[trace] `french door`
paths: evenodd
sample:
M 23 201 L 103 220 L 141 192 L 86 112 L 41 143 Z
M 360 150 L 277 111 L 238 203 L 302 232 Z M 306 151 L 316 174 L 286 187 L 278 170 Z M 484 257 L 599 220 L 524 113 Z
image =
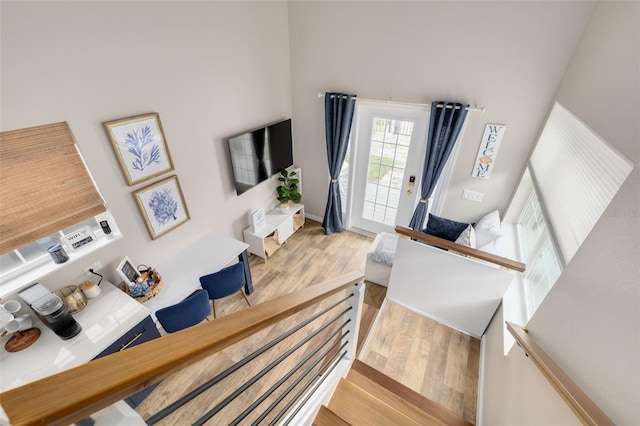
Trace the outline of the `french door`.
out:
M 425 153 L 429 114 L 427 107 L 381 105 L 377 103 L 358 103 L 356 107 L 349 159 L 346 166 L 349 171 L 349 187 L 347 203 L 347 225 L 350 229 L 368 234 L 376 234 L 382 232 L 394 233 L 394 226 L 399 225 L 408 226 L 416 203 L 416 197 L 419 193 L 420 176 Z

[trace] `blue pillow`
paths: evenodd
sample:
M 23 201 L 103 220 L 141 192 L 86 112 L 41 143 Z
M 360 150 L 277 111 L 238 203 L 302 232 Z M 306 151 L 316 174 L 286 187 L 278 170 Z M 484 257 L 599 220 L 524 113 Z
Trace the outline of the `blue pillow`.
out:
M 424 233 L 445 239 L 450 241 L 455 242 L 460 235 L 470 224 L 455 221 L 433 215 L 429 213 L 426 227 L 423 231 Z

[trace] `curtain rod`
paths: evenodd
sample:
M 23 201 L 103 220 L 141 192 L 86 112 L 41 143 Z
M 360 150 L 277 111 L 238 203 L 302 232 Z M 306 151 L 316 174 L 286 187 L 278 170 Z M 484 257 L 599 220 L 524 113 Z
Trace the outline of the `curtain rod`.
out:
M 430 107 L 432 104 L 414 103 L 392 101 L 391 99 L 385 100 L 358 98 L 356 97 L 351 100 L 356 100 L 378 102 L 382 102 L 399 104 L 413 106 L 423 106 Z M 479 112 L 484 113 L 486 108 L 483 106 L 469 106 L 465 109 L 468 111 Z M 318 98 L 323 98 L 325 95 L 325 93 L 318 93 Z M 437 107 L 442 108 L 445 104 L 438 104 Z M 447 106 L 448 109 L 452 108 L 451 106 Z M 456 107 L 457 110 L 461 107 Z M 335 95 L 331 95 L 332 97 Z

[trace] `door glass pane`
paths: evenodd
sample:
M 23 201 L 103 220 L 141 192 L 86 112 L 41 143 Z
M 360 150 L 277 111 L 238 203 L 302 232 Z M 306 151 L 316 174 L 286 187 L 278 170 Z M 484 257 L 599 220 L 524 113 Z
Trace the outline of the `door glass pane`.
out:
M 378 118 L 374 118 L 373 120 L 372 133 L 372 140 L 375 141 L 384 141 L 385 125 L 386 123 L 384 119 Z
M 371 202 L 375 202 L 377 190 L 377 185 L 368 183 L 366 187 L 365 198 L 365 200 Z
M 392 170 L 390 182 L 390 187 L 397 190 L 401 189 L 404 173 L 404 169 L 395 168 Z
M 404 177 L 408 153 L 408 146 L 410 141 L 414 123 L 412 121 L 394 120 L 374 117 L 372 125 L 372 139 L 370 143 L 370 149 L 368 162 L 367 187 L 362 215 L 363 218 L 388 225 L 395 226 L 395 220 L 400 198 L 400 191 Z

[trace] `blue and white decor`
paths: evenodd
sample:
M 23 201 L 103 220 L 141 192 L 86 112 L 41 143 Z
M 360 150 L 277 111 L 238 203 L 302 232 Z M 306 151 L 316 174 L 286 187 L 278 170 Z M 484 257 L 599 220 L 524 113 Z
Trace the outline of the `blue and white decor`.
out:
M 494 167 L 495 162 L 502 140 L 504 134 L 507 126 L 498 124 L 487 124 L 482 138 L 475 163 L 472 174 L 473 177 L 485 179 L 489 179 Z
M 116 120 L 103 123 L 121 166 L 129 187 L 173 170 L 174 166 L 168 149 L 158 113 L 151 113 L 143 115 Z
M 140 209 L 152 239 L 155 239 L 161 236 L 189 220 L 190 218 L 177 176 L 173 175 L 165 179 L 134 192 L 134 196 Z

